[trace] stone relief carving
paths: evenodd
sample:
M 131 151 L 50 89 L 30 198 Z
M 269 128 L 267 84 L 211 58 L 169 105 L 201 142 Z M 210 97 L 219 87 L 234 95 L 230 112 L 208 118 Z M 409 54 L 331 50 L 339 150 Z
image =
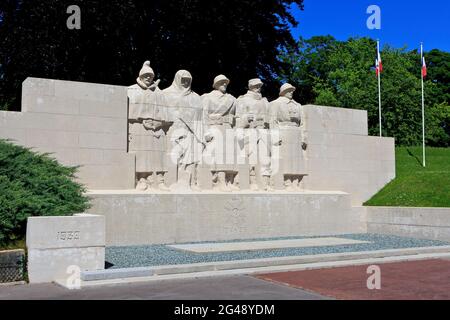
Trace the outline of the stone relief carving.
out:
M 224 229 L 226 233 L 233 234 L 238 234 L 245 233 L 246 229 L 246 219 L 245 214 L 246 206 L 242 198 L 233 197 L 225 203 L 224 209 L 228 213 L 227 218 L 224 225 Z
M 262 182 L 264 190 L 268 191 L 272 190 L 270 178 L 271 177 L 270 158 L 270 140 L 269 133 L 267 129 L 268 119 L 268 100 L 262 96 L 261 91 L 263 83 L 259 78 L 249 80 L 248 85 L 248 92 L 237 99 L 236 114 L 236 124 L 238 145 L 240 149 L 239 154 L 244 156 L 249 159 L 249 164 L 250 190 L 259 190 Z M 257 182 L 262 179 L 261 183 Z
M 263 82 L 257 78 L 248 81 L 248 92 L 236 99 L 226 91 L 230 81 L 225 75 L 219 75 L 214 78 L 212 86 L 213 90 L 200 96 L 192 90 L 192 76 L 188 70 L 180 70 L 176 73 L 172 84 L 164 90 L 159 89 L 159 81 L 154 81 L 155 74 L 150 66 L 150 61 L 145 61 L 136 80 L 136 84 L 128 88 L 129 106 L 129 152 L 136 153 L 136 189 L 143 190 L 185 190 L 200 191 L 202 188 L 225 192 L 237 191 L 246 189 L 271 191 L 275 188 L 296 191 L 300 190 L 300 182 L 306 174 L 304 151 L 307 147 L 303 127 L 302 107 L 293 98 L 294 86 L 285 83 L 280 89 L 280 97 L 270 103 L 261 93 Z
M 302 105 L 293 99 L 293 94 L 296 88 L 288 83 L 284 83 L 280 89 L 279 98 L 271 102 L 269 106 L 270 130 L 274 132 L 271 136 L 273 140 L 272 147 L 272 154 L 271 165 L 278 164 L 277 173 L 273 179 L 283 180 L 283 185 L 286 190 L 295 191 L 300 190 L 300 182 L 306 173 L 304 152 L 307 146 L 303 128 Z
M 150 62 L 146 61 L 140 71 L 135 85 L 128 87 L 129 109 L 129 152 L 136 152 L 136 167 L 137 189 L 142 190 L 146 190 L 154 188 L 164 191 L 169 190 L 165 184 L 164 177 L 167 171 L 167 167 L 164 160 L 164 151 L 166 148 L 166 138 L 167 126 L 165 120 L 167 118 L 164 107 L 166 104 L 165 99 L 158 87 L 159 81 L 154 81 L 155 74 L 150 66 Z
M 179 70 L 175 75 L 172 85 L 161 92 L 165 95 L 167 120 L 170 124 L 166 154 L 168 162 L 176 174 L 175 182 L 170 187 L 174 190 L 180 190 L 189 189 L 194 191 L 199 190 L 198 181 L 198 167 L 205 144 L 203 134 L 202 111 L 202 105 L 200 96 L 191 89 L 192 77 L 188 71 L 184 70 Z
M 210 165 L 211 169 L 213 185 L 213 189 L 221 191 L 235 191 L 239 190 L 237 175 L 236 161 L 227 161 L 227 150 L 233 150 L 233 158 L 235 153 L 234 149 L 235 145 L 234 133 L 232 130 L 236 108 L 236 98 L 227 93 L 227 87 L 230 81 L 225 75 L 217 75 L 213 82 L 213 91 L 202 95 L 203 117 L 203 121 L 205 125 L 205 135 L 206 145 L 203 158 L 205 163 Z

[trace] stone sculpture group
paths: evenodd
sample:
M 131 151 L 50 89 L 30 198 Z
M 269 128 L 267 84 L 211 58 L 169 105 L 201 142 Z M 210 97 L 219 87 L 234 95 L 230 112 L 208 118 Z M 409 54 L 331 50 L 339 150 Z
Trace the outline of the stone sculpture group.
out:
M 159 80 L 155 81 L 155 73 L 147 60 L 140 71 L 135 85 L 128 87 L 129 109 L 129 138 L 128 151 L 136 154 L 136 189 L 141 190 L 179 191 L 188 190 L 198 191 L 211 189 L 225 192 L 249 189 L 271 191 L 275 189 L 291 191 L 300 190 L 300 182 L 306 174 L 305 160 L 306 139 L 304 132 L 302 110 L 301 105 L 292 99 L 295 87 L 287 83 L 281 86 L 278 99 L 270 102 L 260 93 L 264 83 L 259 79 L 249 79 L 247 93 L 237 98 L 227 93 L 227 87 L 230 81 L 225 75 L 218 75 L 213 82 L 213 90 L 201 96 L 191 90 L 192 76 L 187 70 L 179 70 L 175 75 L 172 85 L 162 91 L 158 86 Z

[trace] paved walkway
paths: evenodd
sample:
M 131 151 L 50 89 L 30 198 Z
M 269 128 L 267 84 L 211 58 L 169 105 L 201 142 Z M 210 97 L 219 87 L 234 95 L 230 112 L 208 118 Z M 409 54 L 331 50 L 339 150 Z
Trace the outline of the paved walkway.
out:
M 435 299 L 450 300 L 450 259 L 435 259 L 431 260 L 380 264 L 381 276 L 381 290 L 367 290 L 367 265 L 363 266 L 344 267 L 325 269 L 274 273 L 259 275 L 255 277 L 243 275 L 222 277 L 157 281 L 129 284 L 112 285 L 97 287 L 90 287 L 79 290 L 68 290 L 53 284 L 6 286 L 0 286 L 0 299 L 131 299 L 174 300 L 181 299 L 204 300 L 273 300 L 364 299 L 378 300 L 383 299 Z
M 258 276 L 259 278 L 277 283 L 284 284 L 291 287 L 300 288 L 338 299 L 367 300 L 385 300 L 398 299 L 402 300 L 419 299 L 429 300 L 433 299 L 442 300 L 450 300 L 450 260 L 442 259 L 380 264 L 381 278 L 381 290 L 368 290 L 366 281 L 371 274 L 367 274 L 367 266 L 344 267 L 327 269 L 290 272 L 275 273 Z
M 156 281 L 151 282 L 86 288 L 79 290 L 68 290 L 53 284 L 20 285 L 16 286 L 0 287 L 0 299 L 80 299 L 131 299 L 174 300 L 181 299 L 204 300 L 306 300 L 328 299 L 319 295 L 302 290 L 266 281 L 248 276 L 232 276 L 228 277 L 202 278 L 196 279 Z

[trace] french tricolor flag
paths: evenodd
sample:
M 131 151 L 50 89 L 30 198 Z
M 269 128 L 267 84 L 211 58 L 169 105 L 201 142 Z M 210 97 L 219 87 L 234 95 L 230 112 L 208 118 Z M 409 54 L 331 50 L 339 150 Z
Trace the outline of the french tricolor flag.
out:
M 381 57 L 379 50 L 379 46 L 377 44 L 377 57 L 375 61 L 375 67 L 376 75 L 378 76 L 382 73 L 383 69 Z
M 377 53 L 377 59 L 378 65 L 377 63 L 378 68 L 378 72 L 381 73 L 382 73 L 383 69 L 381 56 L 378 48 Z
M 375 66 L 376 76 L 379 76 L 380 72 L 381 72 L 379 60 L 377 58 L 375 61 Z
M 422 57 L 422 76 L 424 79 L 427 75 L 427 68 L 425 60 L 425 57 Z

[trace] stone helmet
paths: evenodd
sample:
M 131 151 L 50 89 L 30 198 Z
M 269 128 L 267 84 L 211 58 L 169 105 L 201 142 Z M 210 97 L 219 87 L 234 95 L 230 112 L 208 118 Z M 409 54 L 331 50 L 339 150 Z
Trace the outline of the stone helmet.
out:
M 250 88 L 258 86 L 262 86 L 263 84 L 263 83 L 259 78 L 256 78 L 249 80 L 248 85 L 249 90 Z
M 139 73 L 139 77 L 140 77 L 145 74 L 152 74 L 153 76 L 155 75 L 153 70 L 150 66 L 150 61 L 145 61 Z
M 282 96 L 286 93 L 292 91 L 292 92 L 296 90 L 296 88 L 290 84 L 288 83 L 283 84 L 280 88 L 280 92 L 279 95 Z
M 213 88 L 216 89 L 219 87 L 222 82 L 226 82 L 227 86 L 229 84 L 230 80 L 224 75 L 220 74 L 214 78 L 213 84 Z

